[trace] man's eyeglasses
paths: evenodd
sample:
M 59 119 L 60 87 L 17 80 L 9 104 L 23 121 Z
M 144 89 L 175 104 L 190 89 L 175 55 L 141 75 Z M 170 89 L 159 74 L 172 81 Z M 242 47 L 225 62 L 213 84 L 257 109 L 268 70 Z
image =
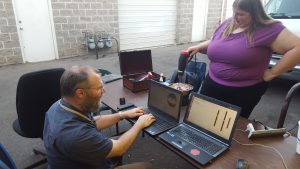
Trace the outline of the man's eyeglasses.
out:
M 99 91 L 103 91 L 104 90 L 104 86 L 99 86 L 101 87 L 87 87 L 83 88 L 85 87 L 81 88 L 77 88 L 80 89 L 90 89 Z

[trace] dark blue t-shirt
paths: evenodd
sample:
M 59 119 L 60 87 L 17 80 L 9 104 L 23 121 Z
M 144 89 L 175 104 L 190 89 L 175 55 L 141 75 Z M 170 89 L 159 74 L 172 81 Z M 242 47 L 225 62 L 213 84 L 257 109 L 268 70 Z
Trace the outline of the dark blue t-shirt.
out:
M 90 123 L 86 120 L 74 114 L 67 111 L 60 106 L 59 102 L 65 106 L 74 110 L 78 111 L 78 110 L 65 102 L 61 99 L 52 105 L 46 114 L 45 120 L 43 137 L 45 148 L 46 148 L 48 164 L 51 169 L 64 169 L 68 168 L 77 169 L 108 169 L 113 168 L 112 164 L 109 160 L 105 158 L 108 154 L 112 148 L 112 141 L 97 130 L 96 126 Z

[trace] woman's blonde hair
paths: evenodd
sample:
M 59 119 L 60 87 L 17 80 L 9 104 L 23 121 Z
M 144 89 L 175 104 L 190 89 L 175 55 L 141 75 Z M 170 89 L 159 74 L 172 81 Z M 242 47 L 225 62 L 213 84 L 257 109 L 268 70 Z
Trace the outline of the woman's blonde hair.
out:
M 245 31 L 247 37 L 248 43 L 252 46 L 254 42 L 253 41 L 253 33 L 257 28 L 275 23 L 276 21 L 274 20 L 265 13 L 263 6 L 260 0 L 235 0 L 232 7 L 238 9 L 242 10 L 249 13 L 251 17 L 251 22 L 249 26 Z M 226 28 L 223 33 L 223 37 L 227 37 L 235 30 L 237 26 L 234 19 L 233 17 L 230 23 Z

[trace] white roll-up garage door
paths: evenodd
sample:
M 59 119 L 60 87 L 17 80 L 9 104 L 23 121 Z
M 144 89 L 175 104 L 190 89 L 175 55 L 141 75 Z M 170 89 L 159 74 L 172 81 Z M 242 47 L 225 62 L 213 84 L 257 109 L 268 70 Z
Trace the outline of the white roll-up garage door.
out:
M 176 22 L 176 4 L 177 6 L 176 0 L 118 0 L 119 26 L 120 50 L 126 50 L 152 47 L 173 44 L 175 44 Z

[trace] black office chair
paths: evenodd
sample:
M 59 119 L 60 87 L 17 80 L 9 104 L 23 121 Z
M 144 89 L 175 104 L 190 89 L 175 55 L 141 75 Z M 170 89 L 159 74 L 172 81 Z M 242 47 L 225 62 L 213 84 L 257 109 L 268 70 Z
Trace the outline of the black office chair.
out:
M 16 106 L 18 117 L 13 123 L 13 128 L 17 134 L 24 137 L 31 138 L 41 138 L 42 140 L 43 134 L 44 120 L 46 112 L 53 103 L 61 98 L 60 89 L 60 79 L 65 69 L 61 68 L 55 68 L 27 73 L 21 76 L 18 82 L 16 96 Z M 46 155 L 42 152 L 35 149 L 34 148 L 33 152 L 44 156 L 43 159 L 25 168 L 33 168 L 47 162 Z
M 17 169 L 15 164 L 13 160 L 2 144 L 0 144 L 0 168 L 3 169 Z
M 290 89 L 286 95 L 285 98 L 284 102 L 282 106 L 280 114 L 277 125 L 277 128 L 282 128 L 284 124 L 285 119 L 287 114 L 287 111 L 289 107 L 292 97 L 295 95 L 296 91 L 298 91 L 300 88 L 300 82 L 299 82 L 295 84 L 290 88 Z

